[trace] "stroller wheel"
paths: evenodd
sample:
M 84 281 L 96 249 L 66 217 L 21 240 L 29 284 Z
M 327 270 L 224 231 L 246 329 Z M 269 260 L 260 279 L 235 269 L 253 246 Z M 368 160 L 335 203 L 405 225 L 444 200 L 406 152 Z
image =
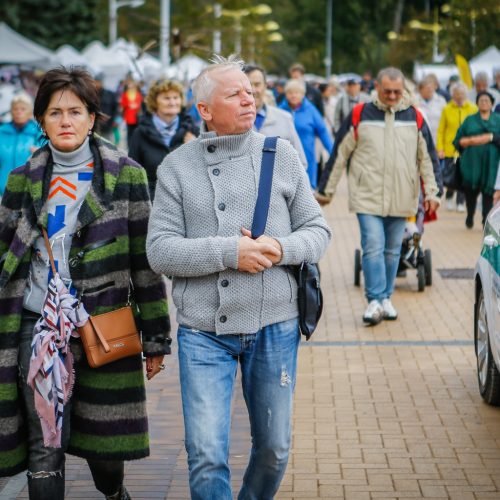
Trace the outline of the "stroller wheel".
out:
M 425 279 L 425 285 L 427 286 L 431 286 L 432 284 L 432 258 L 431 251 L 430 249 L 426 249 L 424 253 L 424 257 Z
M 417 269 L 418 287 L 418 291 L 420 292 L 424 291 L 426 282 L 426 276 L 425 267 L 423 264 L 419 265 L 418 265 Z
M 361 251 L 358 249 L 355 250 L 354 259 L 354 284 L 357 288 L 358 287 L 360 286 L 361 264 Z

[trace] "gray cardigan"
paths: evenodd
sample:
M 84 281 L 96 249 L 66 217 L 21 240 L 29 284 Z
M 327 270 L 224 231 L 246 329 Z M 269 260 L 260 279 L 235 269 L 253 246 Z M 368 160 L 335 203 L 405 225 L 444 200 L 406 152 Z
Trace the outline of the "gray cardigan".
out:
M 152 269 L 156 272 L 174 277 L 172 297 L 177 308 L 177 319 L 180 324 L 196 329 L 224 334 L 251 334 L 268 325 L 292 319 L 298 316 L 296 282 L 285 266 L 305 261 L 318 262 L 327 248 L 331 233 L 313 196 L 306 173 L 294 148 L 285 140 L 278 141 L 269 214 L 265 234 L 278 239 L 284 252 L 280 264 L 255 275 L 238 271 L 238 246 L 242 227 L 250 229 L 258 190 L 264 136 L 251 130 L 241 135 L 218 136 L 213 132 L 204 132 L 196 139 L 184 145 L 167 156 L 159 167 L 156 194 L 148 228 L 147 255 Z

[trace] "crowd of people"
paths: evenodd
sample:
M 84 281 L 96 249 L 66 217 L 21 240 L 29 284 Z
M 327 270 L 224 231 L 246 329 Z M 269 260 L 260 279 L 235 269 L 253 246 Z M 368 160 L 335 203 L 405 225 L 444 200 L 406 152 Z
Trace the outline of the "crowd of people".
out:
M 300 332 L 297 282 L 290 266 L 319 262 L 332 236 L 320 206 L 330 204 L 343 173 L 347 170 L 350 210 L 355 213 L 360 229 L 367 306 L 362 320 L 370 325 L 399 317 L 391 301 L 406 221 L 417 216 L 435 218 L 445 186 L 447 208 L 466 212 L 466 228 L 473 228 L 477 199 L 481 195 L 483 221 L 500 194 L 499 170 L 500 132 L 499 95 L 500 71 L 492 88 L 487 87 L 487 75 L 478 74 L 471 91 L 455 77 L 444 90 L 432 74 L 415 85 L 397 68 L 383 68 L 377 76 L 349 77 L 342 86 L 335 77 L 316 86 L 306 81 L 304 65 L 293 64 L 287 82 L 268 82 L 265 69 L 233 58 L 215 58 L 186 89 L 178 82 L 162 78 L 146 86 L 127 78 L 118 93 L 103 88 L 101 75 L 94 77 L 79 68 L 49 70 L 42 79 L 34 100 L 22 93 L 12 100 L 12 121 L 0 126 L 0 354 L 2 362 L 0 373 L 0 475 L 12 475 L 27 468 L 30 499 L 63 500 L 65 452 L 86 458 L 97 489 L 108 499 L 129 500 L 124 483 L 124 461 L 148 456 L 149 448 L 142 355 L 137 354 L 94 369 L 89 365 L 77 335 L 70 339 L 56 332 L 53 347 L 61 358 L 73 355 L 74 384 L 71 397 L 59 400 L 58 446 L 51 446 L 41 415 L 48 414 L 38 388 L 28 384 L 39 355 L 32 337 L 44 315 L 47 287 L 52 274 L 45 230 L 58 274 L 68 291 L 92 315 L 133 304 L 142 337 L 147 380 L 164 370 L 164 356 L 170 354 L 170 328 L 165 281 L 169 276 L 179 325 L 177 344 L 191 497 L 196 500 L 233 499 L 228 461 L 231 403 L 238 364 L 242 372 L 242 387 L 251 424 L 252 447 L 239 498 L 274 499 L 286 468 L 291 436 L 291 413 Z M 279 136 L 273 154 L 272 186 L 265 234 L 254 239 L 251 228 L 260 188 L 266 137 Z M 44 379 L 62 375 L 45 369 Z M 126 128 L 126 139 L 119 134 L 121 119 Z M 50 386 L 45 402 L 57 395 Z

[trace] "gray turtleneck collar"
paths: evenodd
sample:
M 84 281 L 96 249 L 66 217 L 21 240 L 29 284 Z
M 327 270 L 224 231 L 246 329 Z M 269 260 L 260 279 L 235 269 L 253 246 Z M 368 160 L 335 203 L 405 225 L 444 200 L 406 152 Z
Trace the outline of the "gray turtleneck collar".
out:
M 64 152 L 59 150 L 54 147 L 49 140 L 49 146 L 51 150 L 53 157 L 54 163 L 65 167 L 72 167 L 83 164 L 87 163 L 92 157 L 92 153 L 90 148 L 89 139 L 88 135 L 81 146 L 75 150 L 70 152 Z
M 249 142 L 252 136 L 255 132 L 251 129 L 242 134 L 226 135 L 219 136 L 213 131 L 207 131 L 204 124 L 199 138 L 199 142 L 202 148 L 205 161 L 209 164 L 214 164 L 226 160 L 248 154 Z

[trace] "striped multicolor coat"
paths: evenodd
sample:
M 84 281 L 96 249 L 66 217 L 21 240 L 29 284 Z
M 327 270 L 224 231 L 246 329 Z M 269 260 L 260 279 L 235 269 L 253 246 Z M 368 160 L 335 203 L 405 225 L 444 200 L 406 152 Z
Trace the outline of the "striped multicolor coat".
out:
M 73 283 L 89 313 L 98 314 L 124 306 L 127 302 L 129 283 L 133 283 L 133 298 L 137 306 L 137 322 L 143 334 L 143 347 L 146 355 L 170 354 L 169 323 L 165 287 L 162 279 L 151 271 L 145 253 L 146 233 L 150 209 L 146 171 L 110 144 L 96 137 L 91 140 L 95 166 L 92 185 L 79 211 L 77 225 L 70 253 L 70 264 Z M 0 208 L 0 475 L 12 475 L 26 468 L 27 452 L 26 437 L 18 393 L 18 345 L 24 293 L 32 254 L 32 246 L 48 219 L 46 203 L 53 166 L 50 150 L 47 146 L 37 151 L 29 162 L 12 172 Z M 142 360 L 140 355 L 117 361 L 98 369 L 90 369 L 82 352 L 80 340 L 72 339 L 71 344 L 75 357 L 76 380 L 72 401 L 70 453 L 86 458 L 125 460 L 142 458 L 149 454 L 149 445 Z

